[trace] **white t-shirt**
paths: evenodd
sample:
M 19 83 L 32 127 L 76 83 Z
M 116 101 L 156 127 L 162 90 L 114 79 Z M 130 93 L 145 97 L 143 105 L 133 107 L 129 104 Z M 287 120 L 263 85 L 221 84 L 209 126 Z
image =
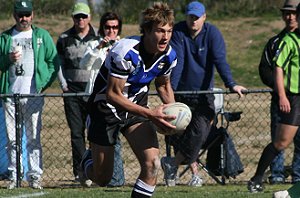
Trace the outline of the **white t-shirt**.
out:
M 10 93 L 28 94 L 32 93 L 36 93 L 36 86 L 34 76 L 34 54 L 32 40 L 32 29 L 28 31 L 20 32 L 14 29 L 12 33 L 12 38 L 13 42 L 11 47 L 12 51 L 14 50 L 15 46 L 22 46 L 22 55 L 20 61 L 17 62 L 10 66 L 9 73 L 10 79 L 9 77 L 10 84 L 10 88 L 9 86 Z

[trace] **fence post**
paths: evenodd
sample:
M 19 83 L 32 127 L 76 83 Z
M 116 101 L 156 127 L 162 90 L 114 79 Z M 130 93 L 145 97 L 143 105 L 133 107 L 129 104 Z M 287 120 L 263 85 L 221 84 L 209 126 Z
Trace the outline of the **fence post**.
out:
M 14 94 L 15 110 L 15 129 L 16 135 L 15 133 L 16 139 L 16 171 L 17 169 L 16 176 L 17 177 L 16 180 L 17 188 L 21 187 L 22 174 L 21 171 L 21 160 L 22 142 L 21 140 L 22 126 L 21 110 L 20 105 L 20 94 Z

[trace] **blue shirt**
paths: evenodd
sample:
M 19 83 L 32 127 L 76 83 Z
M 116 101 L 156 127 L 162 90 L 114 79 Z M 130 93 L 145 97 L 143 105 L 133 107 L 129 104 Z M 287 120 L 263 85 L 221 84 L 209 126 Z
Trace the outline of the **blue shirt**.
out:
M 183 21 L 176 24 L 174 27 L 171 43 L 172 46 L 176 52 L 178 61 L 176 67 L 172 70 L 171 79 L 172 88 L 176 91 L 192 91 L 209 90 L 214 87 L 214 68 L 216 68 L 226 86 L 227 87 L 231 88 L 236 85 L 232 77 L 229 65 L 226 59 L 226 52 L 225 43 L 221 33 L 216 27 L 208 23 L 204 23 L 202 29 L 198 35 L 193 39 L 189 34 L 187 25 L 185 21 Z

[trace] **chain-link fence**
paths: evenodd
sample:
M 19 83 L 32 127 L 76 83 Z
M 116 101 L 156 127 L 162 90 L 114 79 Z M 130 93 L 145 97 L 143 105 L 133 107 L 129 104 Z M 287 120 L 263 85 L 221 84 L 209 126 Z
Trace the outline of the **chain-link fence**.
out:
M 232 137 L 238 153 L 244 166 L 244 172 L 239 175 L 234 179 L 227 179 L 226 182 L 235 183 L 248 181 L 250 177 L 254 174 L 259 158 L 263 149 L 270 141 L 270 101 L 271 99 L 270 90 L 248 91 L 244 98 L 239 98 L 238 95 L 226 91 L 218 92 L 224 94 L 224 112 L 233 112 L 242 111 L 241 118 L 242 119 L 229 123 L 228 132 Z M 41 139 L 43 154 L 43 171 L 42 182 L 44 187 L 72 187 L 79 186 L 79 183 L 74 182 L 74 177 L 72 171 L 72 159 L 71 152 L 70 131 L 67 124 L 64 111 L 63 97 L 74 96 L 74 94 L 45 94 L 41 95 L 30 95 L 26 97 L 44 97 L 45 102 L 42 115 L 42 126 Z M 121 136 L 122 148 L 122 153 L 126 185 L 134 183 L 139 173 L 139 165 L 125 138 Z M 5 140 L 6 134 L 3 109 L 1 112 L 1 126 L 0 165 L 0 171 L 7 168 L 7 155 L 6 150 L 7 146 Z M 149 95 L 149 104 L 150 108 L 161 104 L 159 97 L 155 94 Z M 161 156 L 166 156 L 166 146 L 164 136 L 158 133 L 160 144 Z M 293 144 L 285 152 L 286 159 L 285 164 L 290 165 L 292 160 L 293 152 Z M 186 184 L 192 175 L 188 170 L 180 179 L 179 183 Z M 216 183 L 205 171 L 200 171 L 206 183 Z M 158 183 L 163 184 L 163 172 L 162 169 L 159 173 Z M 5 185 L 7 181 L 5 179 L 5 170 L 0 184 Z M 7 95 L 11 97 L 22 99 L 26 96 Z M 21 125 L 16 125 L 19 132 L 23 131 Z M 23 139 L 22 141 L 26 141 L 26 136 L 20 135 Z M 205 162 L 205 155 L 202 155 L 201 160 Z M 181 166 L 179 171 L 183 170 L 186 166 Z M 5 95 L 0 95 L 1 99 L 4 99 Z M 192 94 L 201 94 L 201 92 L 195 92 Z M 25 150 L 19 148 L 20 153 Z M 79 94 L 75 95 L 79 97 L 83 96 Z M 23 158 L 27 156 L 22 155 Z

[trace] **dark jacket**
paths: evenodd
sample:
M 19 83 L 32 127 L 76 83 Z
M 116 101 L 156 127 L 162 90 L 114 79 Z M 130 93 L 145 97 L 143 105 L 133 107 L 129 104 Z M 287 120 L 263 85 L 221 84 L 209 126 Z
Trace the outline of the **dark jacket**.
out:
M 90 28 L 88 34 L 84 38 L 80 38 L 77 33 L 74 26 L 60 35 L 57 44 L 57 49 L 61 62 L 62 77 L 60 74 L 59 77 L 60 82 L 66 81 L 68 88 L 71 92 L 84 92 L 87 83 L 90 77 L 90 71 L 85 68 L 81 68 L 80 61 L 84 55 L 84 53 L 90 41 L 98 39 L 97 35 L 97 31 L 89 24 Z
M 185 21 L 182 21 L 175 25 L 171 41 L 171 46 L 176 50 L 178 61 L 177 66 L 172 70 L 171 78 L 172 88 L 177 91 L 189 91 L 193 90 L 197 91 L 204 90 L 208 90 L 214 88 L 214 68 L 216 67 L 217 70 L 225 84 L 225 86 L 231 88 L 236 85 L 232 77 L 229 65 L 226 59 L 226 52 L 225 43 L 220 31 L 213 25 L 205 22 L 200 33 L 193 40 L 189 34 L 187 25 Z

